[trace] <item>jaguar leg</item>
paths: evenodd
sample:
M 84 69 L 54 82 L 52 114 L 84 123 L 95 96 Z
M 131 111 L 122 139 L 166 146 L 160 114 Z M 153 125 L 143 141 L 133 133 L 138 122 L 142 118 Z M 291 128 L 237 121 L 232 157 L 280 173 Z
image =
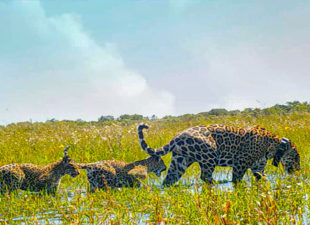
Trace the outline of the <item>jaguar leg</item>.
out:
M 264 169 L 266 165 L 267 161 L 268 160 L 264 159 L 259 161 L 258 161 L 254 163 L 251 167 L 251 170 L 256 179 L 256 181 L 259 181 L 262 177 L 263 175 L 264 177 Z
M 173 156 L 168 170 L 167 175 L 163 183 L 164 186 L 170 186 L 177 182 L 181 177 L 184 173 L 187 168 L 195 161 L 191 159 L 180 155 L 178 155 L 177 154 Z
M 56 195 L 57 189 L 57 187 L 52 187 L 54 188 L 50 188 L 46 190 L 46 193 L 50 195 Z
M 203 181 L 207 183 L 212 184 L 213 182 L 212 175 L 214 171 L 215 167 L 215 165 L 209 166 L 205 164 L 199 163 L 201 170 L 201 176 L 200 176 Z
M 94 185 L 92 184 L 90 184 L 90 193 L 91 193 L 95 192 L 95 188 L 96 189 Z
M 9 192 L 9 193 L 16 190 L 20 188 L 23 180 L 24 176 L 22 176 L 14 172 L 10 171 L 8 171 L 5 175 L 1 174 L 3 178 L 2 179 L 0 187 L 0 192 L 2 193 Z
M 242 166 L 238 167 L 234 166 L 233 169 L 233 174 L 232 181 L 235 185 L 236 184 L 241 181 L 247 169 L 246 167 L 240 167 Z

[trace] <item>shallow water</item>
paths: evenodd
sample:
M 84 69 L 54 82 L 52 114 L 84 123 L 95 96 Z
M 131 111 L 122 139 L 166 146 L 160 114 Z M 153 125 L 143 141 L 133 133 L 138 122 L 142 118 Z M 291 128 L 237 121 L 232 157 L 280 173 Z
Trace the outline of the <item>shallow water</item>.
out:
M 222 172 L 224 171 L 220 171 L 214 173 L 213 177 L 216 182 L 212 188 L 215 188 L 221 191 L 234 191 L 233 183 L 231 182 L 232 176 L 230 171 Z M 60 224 L 64 223 L 63 216 L 60 211 L 54 210 L 43 212 L 38 213 L 35 217 L 38 224 Z M 179 186 L 186 189 L 191 192 L 202 192 L 203 188 L 202 187 L 203 183 L 199 177 L 186 177 L 180 179 Z M 73 188 L 71 189 L 61 190 L 66 193 L 60 195 L 61 201 L 70 203 L 74 198 L 78 196 L 83 197 L 83 198 L 88 196 L 86 188 L 84 188 L 77 190 Z M 161 186 L 164 178 L 162 175 L 159 179 L 148 179 L 147 185 L 151 187 L 161 188 L 161 193 L 164 194 L 166 189 Z M 146 221 L 150 220 L 150 215 L 145 213 L 135 213 L 133 217 L 135 224 L 145 224 L 145 220 Z M 305 211 L 302 217 L 302 224 L 310 224 L 309 206 L 306 205 Z M 24 222 L 26 220 L 30 221 L 34 219 L 31 215 L 30 217 L 17 217 L 13 219 L 13 223 L 24 224 L 29 224 Z M 244 180 L 247 186 L 251 186 L 251 180 L 252 178 L 250 173 L 248 173 L 244 176 Z M 117 216 L 112 213 L 102 215 L 102 218 L 107 217 L 111 220 Z M 276 179 L 273 175 L 268 175 L 267 178 L 273 185 L 275 183 Z M 91 224 L 91 220 L 84 218 L 83 224 Z M 304 199 L 307 203 L 309 197 L 307 193 L 304 197 Z M 83 211 L 83 207 L 79 208 L 79 212 Z M 1 214 L 0 216 L 0 223 L 7 220 L 1 220 Z M 86 213 L 90 208 L 84 208 Z M 23 191 L 18 194 L 22 195 Z M 131 215 L 130 211 L 127 215 Z M 199 184 L 197 189 L 197 184 Z
M 43 213 L 40 215 L 36 215 L 36 218 L 32 217 L 34 216 L 26 217 L 18 217 L 13 219 L 14 222 L 19 224 L 23 225 L 30 224 L 27 222 L 23 222 L 26 220 L 34 221 L 35 218 L 39 225 L 40 224 L 62 224 L 63 222 L 61 215 L 62 217 L 62 215 L 56 211 L 48 211 L 50 212 Z
M 310 224 L 310 218 L 309 209 L 309 205 L 307 204 L 305 208 L 305 212 L 302 217 L 303 223 L 304 224 Z M 307 201 L 309 200 L 309 196 L 307 193 L 304 197 L 304 200 Z

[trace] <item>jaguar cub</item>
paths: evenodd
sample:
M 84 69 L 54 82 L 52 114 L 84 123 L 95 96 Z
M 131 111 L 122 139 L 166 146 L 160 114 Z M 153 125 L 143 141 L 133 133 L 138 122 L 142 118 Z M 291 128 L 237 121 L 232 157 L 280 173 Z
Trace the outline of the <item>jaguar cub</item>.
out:
M 145 179 L 148 173 L 153 172 L 159 177 L 162 172 L 166 170 L 166 167 L 162 159 L 158 156 L 153 156 L 146 159 L 140 161 L 136 161 L 132 163 L 126 163 L 122 161 L 110 160 L 100 161 L 93 163 L 78 163 L 80 169 L 87 169 L 87 178 L 90 184 L 90 191 L 93 192 L 97 189 L 102 189 L 108 186 L 114 188 L 140 186 L 140 182 L 139 179 Z
M 149 127 L 144 124 L 140 124 L 138 128 L 138 132 L 141 148 L 152 156 L 160 156 L 172 152 L 172 158 L 168 172 L 163 184 L 168 186 L 173 184 L 178 181 L 188 167 L 195 162 L 199 163 L 201 170 L 201 179 L 206 182 L 212 183 L 212 174 L 216 166 L 229 167 L 233 167 L 233 176 L 232 180 L 235 184 L 242 179 L 247 169 L 251 169 L 256 178 L 260 179 L 268 159 L 273 159 L 273 165 L 277 166 L 280 161 L 287 172 L 291 173 L 296 170 L 300 170 L 300 156 L 295 146 L 286 138 L 280 138 L 263 128 L 259 126 L 247 129 L 224 125 L 196 126 L 180 132 L 167 144 L 162 147 L 157 149 L 153 149 L 148 146 L 144 140 L 143 129 Z
M 52 194 L 56 192 L 59 185 L 62 177 L 67 174 L 71 176 L 71 177 L 75 177 L 79 175 L 78 165 L 68 156 L 67 151 L 69 147 L 68 145 L 64 150 L 64 157 L 60 161 L 44 166 L 32 164 L 23 164 L 14 163 L 6 165 L 0 167 L 0 193 L 10 192 L 18 189 L 38 192 L 39 191 L 44 190 L 48 193 Z

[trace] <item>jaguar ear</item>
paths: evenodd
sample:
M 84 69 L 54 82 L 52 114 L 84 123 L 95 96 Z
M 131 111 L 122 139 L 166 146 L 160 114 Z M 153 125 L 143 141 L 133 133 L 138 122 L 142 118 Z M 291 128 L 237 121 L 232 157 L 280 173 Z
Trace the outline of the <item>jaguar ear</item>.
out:
M 277 149 L 273 159 L 272 165 L 276 166 L 277 168 L 280 161 L 284 154 L 287 150 L 289 145 L 290 145 L 290 143 L 289 139 L 283 137 L 281 140 L 281 141 Z
M 70 147 L 71 146 L 66 146 L 64 150 L 64 155 L 63 160 L 64 162 L 68 162 L 69 161 L 68 150 Z

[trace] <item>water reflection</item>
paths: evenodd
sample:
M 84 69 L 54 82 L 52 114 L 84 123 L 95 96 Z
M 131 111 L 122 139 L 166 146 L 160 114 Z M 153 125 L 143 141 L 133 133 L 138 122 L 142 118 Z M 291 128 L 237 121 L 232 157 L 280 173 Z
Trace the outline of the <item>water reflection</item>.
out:
M 54 211 L 41 212 L 36 215 L 35 218 L 31 217 L 17 217 L 13 219 L 13 223 L 24 224 L 29 224 L 23 221 L 30 221 L 34 219 L 38 220 L 38 224 L 61 224 L 65 222 L 63 219 L 63 215 L 61 211 L 53 210 Z M 222 171 L 213 173 L 213 177 L 216 182 L 211 188 L 226 192 L 234 191 L 234 186 L 232 182 L 231 183 L 232 178 L 231 171 L 226 170 L 225 172 Z M 193 175 L 189 176 L 186 176 L 181 179 L 178 186 L 189 191 L 193 193 L 202 192 L 205 188 L 204 182 L 200 180 L 199 175 L 194 176 Z M 61 189 L 62 194 L 59 195 L 62 202 L 71 203 L 76 197 L 81 198 L 87 197 L 88 193 L 86 187 L 81 187 L 83 188 L 77 189 L 71 188 Z M 163 188 L 162 184 L 164 176 L 160 178 L 151 177 L 151 179 L 148 179 L 146 184 L 152 188 L 156 189 L 160 189 L 162 194 L 165 194 L 167 188 Z M 150 221 L 150 215 L 145 213 L 134 213 L 128 212 L 128 216 L 137 224 L 145 224 L 145 221 Z M 287 179 L 285 176 L 280 178 L 276 176 L 268 174 L 267 178 L 271 185 L 271 187 L 274 191 L 276 189 L 277 181 L 280 179 Z M 306 203 L 304 215 L 302 217 L 300 222 L 303 224 L 310 224 L 309 213 L 309 207 Z M 97 217 L 92 219 L 95 221 L 99 218 L 105 219 L 109 221 L 116 217 L 116 214 L 106 212 L 101 215 L 95 216 Z M 248 173 L 244 176 L 243 181 L 247 187 L 251 187 L 251 185 L 255 184 L 251 173 Z M 79 212 L 86 212 L 90 209 L 82 206 L 79 208 Z M 91 224 L 90 218 L 83 218 L 83 223 L 87 224 Z M 309 197 L 307 193 L 304 197 L 304 201 L 307 202 L 309 201 Z M 103 208 L 95 208 L 94 206 L 93 210 L 101 211 Z M 4 220 L 0 221 L 0 223 L 6 221 Z M 29 194 L 25 194 L 25 198 L 26 196 Z

